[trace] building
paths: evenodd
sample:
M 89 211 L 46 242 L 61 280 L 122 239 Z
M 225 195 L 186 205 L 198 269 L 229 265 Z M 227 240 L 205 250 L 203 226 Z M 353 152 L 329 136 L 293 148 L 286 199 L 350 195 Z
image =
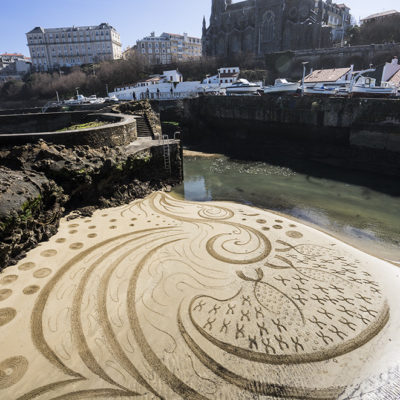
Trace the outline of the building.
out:
M 379 83 L 384 82 L 386 82 L 392 84 L 396 86 L 399 86 L 400 80 L 400 65 L 397 57 L 394 57 L 390 63 L 386 62 L 382 70 L 382 77 L 380 81 L 379 79 Z
M 183 74 L 176 70 L 171 70 L 169 71 L 164 71 L 162 75 L 153 75 L 149 76 L 149 78 L 131 85 L 115 88 L 114 91 L 117 92 L 124 90 L 127 90 L 135 88 L 145 88 L 149 87 L 153 85 L 157 85 L 162 83 L 175 84 L 183 82 Z
M 304 82 L 305 87 L 310 88 L 314 87 L 316 85 L 323 85 L 328 87 L 331 85 L 337 86 L 338 85 L 343 85 L 350 82 L 353 76 L 354 70 L 353 64 L 351 67 L 347 68 L 326 69 L 322 70 L 315 70 L 305 77 Z
M 340 4 L 332 3 L 332 0 L 327 0 L 323 5 L 322 19 L 325 26 L 332 28 L 332 41 L 335 42 L 343 41 L 345 32 L 351 27 L 351 21 L 352 17 L 350 13 L 350 8 L 344 4 Z
M 4 53 L 0 55 L 0 81 L 3 81 L 11 79 L 21 79 L 23 76 L 31 71 L 31 60 L 23 55 L 19 53 Z
M 121 59 L 122 55 L 122 50 L 120 36 L 114 28 L 105 22 L 97 26 L 91 26 L 47 29 L 39 27 L 35 28 L 26 34 L 33 66 L 36 70 L 43 71 L 53 70 L 62 67 L 70 67 L 107 60 Z
M 207 78 L 203 80 L 202 84 L 215 84 L 219 85 L 226 84 L 230 84 L 234 83 L 238 80 L 240 73 L 240 68 L 238 67 L 224 67 L 218 69 L 218 74 L 213 76 L 207 76 Z
M 370 23 L 380 21 L 388 17 L 397 16 L 395 15 L 400 15 L 400 12 L 399 12 L 395 10 L 389 10 L 391 11 L 387 11 L 373 14 L 363 19 L 361 19 L 361 24 L 368 23 Z
M 167 33 L 163 33 L 159 36 L 155 36 L 153 31 L 151 35 L 142 39 L 137 41 L 137 51 L 144 56 L 148 60 L 150 64 L 168 64 L 177 61 L 186 61 L 200 59 L 202 55 L 202 42 L 200 38 L 191 37 L 184 33 L 183 35 Z
M 130 47 L 129 45 L 122 53 L 122 59 L 126 60 L 135 56 L 136 52 L 136 46 Z
M 234 3 L 230 0 L 212 0 L 212 7 L 209 27 L 203 19 L 203 54 L 207 56 L 216 56 L 223 57 L 240 54 L 248 54 L 260 56 L 279 51 L 331 47 L 333 42 L 332 27 L 341 25 L 343 18 L 342 14 L 349 12 L 348 7 L 334 6 L 330 1 L 326 2 L 319 0 L 248 0 Z

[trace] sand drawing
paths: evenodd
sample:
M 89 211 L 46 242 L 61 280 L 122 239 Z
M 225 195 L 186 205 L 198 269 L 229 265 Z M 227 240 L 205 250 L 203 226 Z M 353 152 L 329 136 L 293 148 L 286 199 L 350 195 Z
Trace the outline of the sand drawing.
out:
M 396 399 L 400 384 L 393 383 L 390 376 L 398 376 L 399 340 L 394 333 L 398 331 L 400 319 L 394 305 L 399 299 L 399 268 L 361 252 L 335 239 L 287 218 L 269 212 L 231 203 L 198 203 L 182 201 L 163 193 L 155 193 L 147 198 L 123 207 L 95 212 L 92 218 L 63 221 L 57 236 L 30 252 L 17 266 L 5 270 L 0 276 L 0 333 L 3 343 L 0 352 L 0 399 L 90 399 L 94 398 L 187 399 L 376 399 L 364 393 L 385 393 L 385 399 Z

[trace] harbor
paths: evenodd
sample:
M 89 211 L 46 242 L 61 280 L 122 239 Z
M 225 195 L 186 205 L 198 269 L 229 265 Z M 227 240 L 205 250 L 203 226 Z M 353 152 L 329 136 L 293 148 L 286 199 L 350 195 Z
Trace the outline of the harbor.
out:
M 201 96 L 246 96 L 277 95 L 302 96 L 307 95 L 320 96 L 361 97 L 367 98 L 376 97 L 391 98 L 400 97 L 400 65 L 397 57 L 381 66 L 357 71 L 352 64 L 349 68 L 339 68 L 316 70 L 309 66 L 307 62 L 303 63 L 303 78 L 297 82 L 291 81 L 283 77 L 276 79 L 273 85 L 268 85 L 263 82 L 250 82 L 246 79 L 240 77 L 240 67 L 223 67 L 218 69 L 217 75 L 208 76 L 202 81 L 191 81 L 185 82 L 182 74 L 178 71 L 164 71 L 163 74 L 150 76 L 147 80 L 123 87 L 116 88 L 108 96 L 113 99 L 123 100 L 165 100 L 191 98 Z M 311 68 L 307 74 L 307 67 Z
M 93 0 L 53 4 L 47 0 L 26 4 L 6 3 L 0 28 L 7 43 L 0 54 L 0 338 L 0 400 L 400 400 L 400 13 L 394 0 L 382 0 L 382 4 L 352 0 L 338 4 L 330 0 L 187 0 L 105 3 Z

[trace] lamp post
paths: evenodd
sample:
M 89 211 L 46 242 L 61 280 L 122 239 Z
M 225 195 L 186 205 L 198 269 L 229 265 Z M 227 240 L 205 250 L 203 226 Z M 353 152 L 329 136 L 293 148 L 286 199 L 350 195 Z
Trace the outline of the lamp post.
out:
M 304 95 L 304 85 L 306 73 L 306 66 L 310 63 L 308 62 L 302 62 L 303 68 L 303 73 L 302 80 L 301 91 L 303 97 Z
M 76 89 L 77 97 L 79 97 L 79 87 L 74 88 Z

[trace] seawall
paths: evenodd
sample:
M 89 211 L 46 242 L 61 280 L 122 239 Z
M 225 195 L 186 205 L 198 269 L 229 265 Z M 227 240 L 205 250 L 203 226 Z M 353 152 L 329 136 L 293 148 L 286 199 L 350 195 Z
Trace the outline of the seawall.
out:
M 237 151 L 250 151 L 255 157 L 264 159 L 292 157 L 312 159 L 323 163 L 348 168 L 375 172 L 387 175 L 400 176 L 400 100 L 382 99 L 360 99 L 297 97 L 210 97 L 188 99 L 183 102 L 183 115 L 182 120 L 185 131 L 184 139 L 186 143 L 197 143 L 205 145 L 215 142 L 222 146 L 235 147 Z

